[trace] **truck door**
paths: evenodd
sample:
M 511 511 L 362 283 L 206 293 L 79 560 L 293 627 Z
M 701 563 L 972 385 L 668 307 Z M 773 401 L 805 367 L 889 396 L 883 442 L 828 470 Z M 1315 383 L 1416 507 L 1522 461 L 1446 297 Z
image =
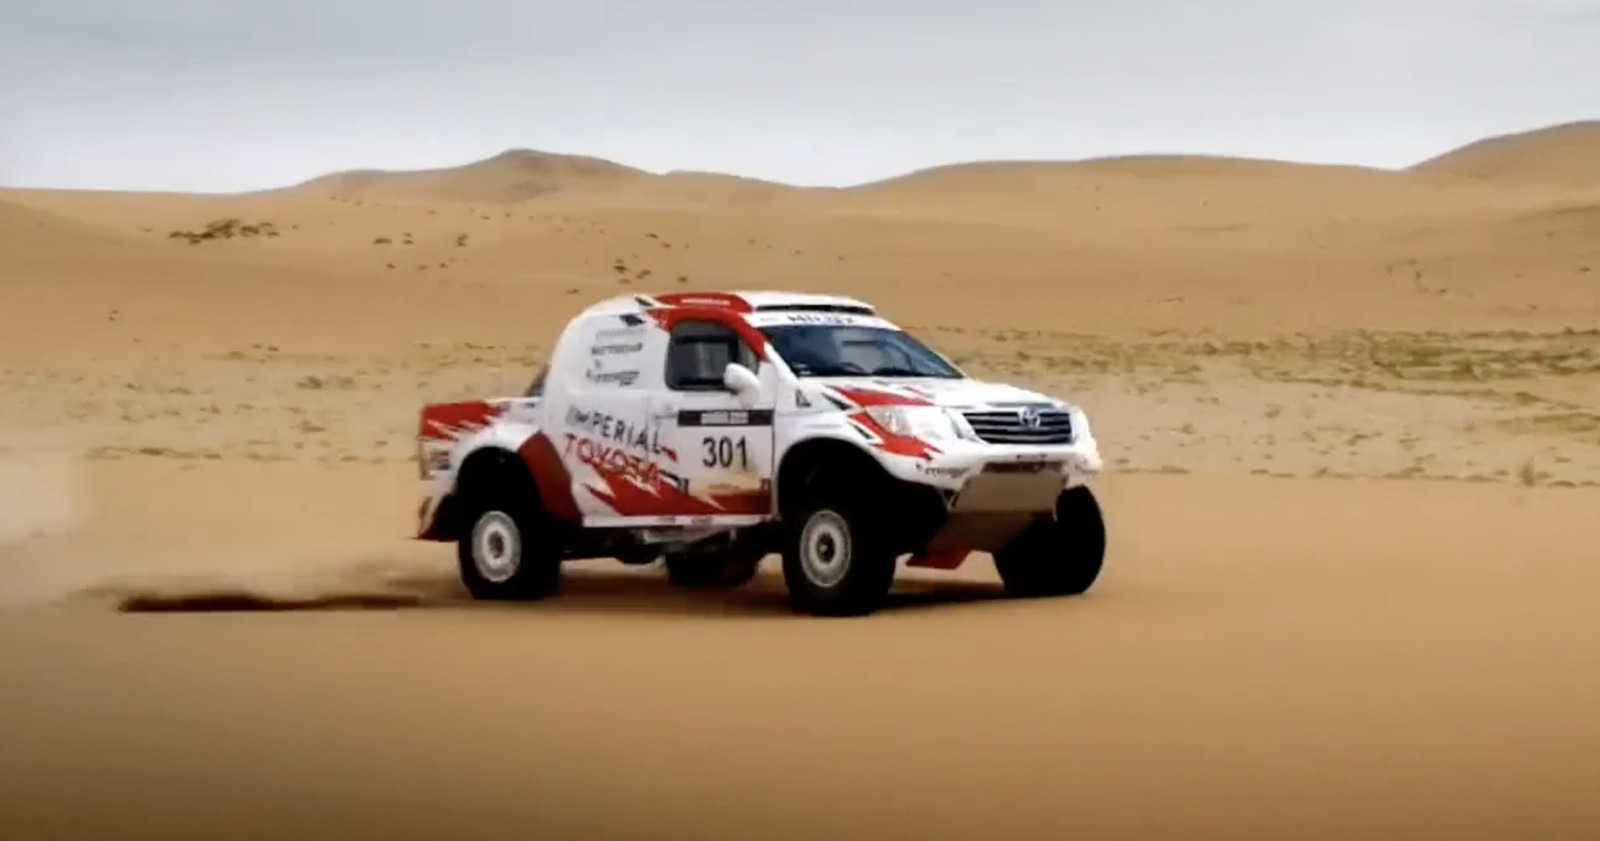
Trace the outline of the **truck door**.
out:
M 771 365 L 761 365 L 754 350 L 726 325 L 712 320 L 685 320 L 673 325 L 665 357 L 664 387 L 655 391 L 651 399 L 651 418 L 677 455 L 675 482 L 681 495 L 674 495 L 672 514 L 689 516 L 764 515 L 771 510 L 773 461 L 773 416 L 776 373 Z M 739 362 L 757 373 L 763 384 L 765 397 L 759 405 L 748 406 L 724 386 L 723 373 L 728 362 Z
M 545 429 L 572 480 L 573 497 L 586 523 L 602 523 L 655 513 L 653 490 L 662 453 L 653 431 L 648 409 L 650 394 L 659 387 L 659 375 L 646 360 L 660 360 L 664 343 L 660 333 L 640 317 L 597 316 L 575 327 L 572 339 L 560 348 L 564 367 L 563 385 L 546 393 L 542 407 Z

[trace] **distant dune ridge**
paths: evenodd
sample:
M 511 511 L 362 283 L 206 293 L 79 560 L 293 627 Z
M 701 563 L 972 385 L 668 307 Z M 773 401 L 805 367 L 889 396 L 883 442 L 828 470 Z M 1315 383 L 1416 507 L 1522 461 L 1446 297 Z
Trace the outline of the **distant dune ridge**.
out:
M 689 197 L 703 200 L 765 198 L 784 196 L 849 196 L 898 192 L 1031 190 L 1041 186 L 1062 186 L 1106 177 L 1244 179 L 1299 177 L 1330 178 L 1398 178 L 1404 173 L 1353 166 L 1325 165 L 1199 155 L 1142 155 L 1058 161 L 975 161 L 936 166 L 846 187 L 803 187 L 724 173 L 676 170 L 658 174 L 597 158 L 524 150 L 513 150 L 460 166 L 423 170 L 360 170 L 328 174 L 292 187 L 354 198 L 391 198 L 422 201 L 512 203 L 553 196 L 560 193 L 636 198 Z
M 1600 120 L 1568 123 L 1474 141 L 1404 169 L 1392 170 L 1351 165 L 1297 163 L 1278 160 L 1178 154 L 1139 154 L 1070 160 L 971 161 L 934 166 L 842 188 L 805 188 L 722 173 L 675 171 L 659 174 L 596 157 L 515 148 L 465 165 L 422 170 L 361 170 L 338 172 L 311 179 L 297 187 L 354 197 L 381 196 L 427 201 L 518 202 L 566 191 L 622 190 L 647 191 L 677 188 L 701 198 L 771 197 L 777 193 L 846 193 L 905 188 L 970 188 L 991 180 L 1007 183 L 1113 175 L 1153 178 L 1277 178 L 1294 177 L 1392 179 L 1410 176 L 1450 176 L 1560 183 L 1570 186 L 1600 186 Z
M 606 184 L 649 177 L 649 173 L 606 160 L 586 156 L 555 154 L 523 149 L 511 149 L 489 158 L 461 166 L 427 170 L 397 171 L 363 170 L 335 173 L 307 181 L 300 187 L 355 197 L 379 195 L 426 201 L 476 202 L 520 201 L 587 184 Z
M 31 253 L 47 252 L 58 253 L 127 245 L 126 239 L 107 229 L 96 220 L 80 218 L 73 207 L 71 194 L 59 194 L 68 201 L 66 207 L 45 209 L 17 201 L 7 200 L 4 188 L 0 188 L 0 256 L 24 257 Z M 0 285 L 4 282 L 5 267 L 0 263 Z
M 848 187 L 800 187 L 714 172 L 654 172 L 590 156 L 515 149 L 463 165 L 421 170 L 366 169 L 331 173 L 277 189 L 235 195 L 0 189 L 0 239 L 14 283 L 1 284 L 0 345 L 37 355 L 91 353 L 85 337 L 46 328 L 56 316 L 105 325 L 117 342 L 134 342 L 130 319 L 156 319 L 173 333 L 225 344 L 238 335 L 285 336 L 326 348 L 388 347 L 452 335 L 530 340 L 558 327 L 580 302 L 632 290 L 776 287 L 835 290 L 870 298 L 908 323 L 944 323 L 956 312 L 967 325 L 1106 333 L 1176 330 L 1269 336 L 1336 328 L 1535 328 L 1589 325 L 1600 311 L 1600 183 L 1582 175 L 1600 171 L 1600 124 L 1592 121 L 1491 138 L 1400 170 L 1183 154 L 1131 155 L 1071 161 L 978 161 L 929 167 Z M 241 232 L 232 238 L 195 236 L 212 229 Z
M 1600 187 L 1600 119 L 1560 124 L 1524 132 L 1486 138 L 1424 161 L 1411 168 L 1415 171 L 1446 173 L 1484 179 L 1518 180 L 1561 184 L 1574 187 Z

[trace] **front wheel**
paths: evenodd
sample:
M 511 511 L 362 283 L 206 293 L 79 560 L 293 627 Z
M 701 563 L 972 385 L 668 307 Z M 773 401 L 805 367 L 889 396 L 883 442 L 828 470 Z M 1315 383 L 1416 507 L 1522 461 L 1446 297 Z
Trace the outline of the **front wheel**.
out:
M 870 519 L 853 506 L 836 502 L 820 501 L 802 505 L 790 525 L 783 550 L 783 573 L 792 606 L 803 612 L 826 616 L 851 616 L 868 614 L 882 606 L 892 585 L 897 557 L 888 551 Z
M 994 562 L 1008 593 L 1016 596 L 1035 597 L 1078 595 L 1087 591 L 1097 579 L 1102 569 L 1106 545 L 1106 531 L 1101 510 L 1095 497 L 1087 486 L 1078 486 L 1064 491 L 1057 500 L 1053 518 L 1041 521 L 1022 533 L 1008 546 L 994 553 Z

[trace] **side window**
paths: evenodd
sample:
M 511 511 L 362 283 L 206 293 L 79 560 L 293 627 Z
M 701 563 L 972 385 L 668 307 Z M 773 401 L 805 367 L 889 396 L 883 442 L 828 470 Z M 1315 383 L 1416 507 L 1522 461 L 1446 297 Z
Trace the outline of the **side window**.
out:
M 681 391 L 724 391 L 723 374 L 728 363 L 737 362 L 755 371 L 758 363 L 757 355 L 727 326 L 711 321 L 684 321 L 674 328 L 667 351 L 665 381 L 669 389 Z

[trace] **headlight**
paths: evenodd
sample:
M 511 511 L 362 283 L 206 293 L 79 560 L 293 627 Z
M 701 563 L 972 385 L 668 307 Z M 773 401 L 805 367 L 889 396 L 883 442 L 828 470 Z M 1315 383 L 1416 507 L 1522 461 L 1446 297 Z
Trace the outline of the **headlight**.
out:
M 865 410 L 874 421 L 892 434 L 930 440 L 949 440 L 973 437 L 959 417 L 949 410 L 928 406 L 868 406 Z

